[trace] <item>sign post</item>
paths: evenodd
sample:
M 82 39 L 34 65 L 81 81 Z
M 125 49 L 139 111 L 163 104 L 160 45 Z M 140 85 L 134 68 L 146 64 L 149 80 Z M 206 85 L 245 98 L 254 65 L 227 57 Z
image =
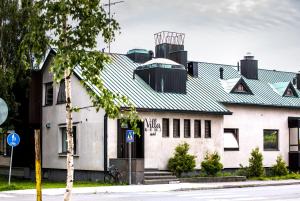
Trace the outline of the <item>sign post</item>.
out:
M 41 160 L 40 137 L 40 131 L 41 130 L 38 129 L 34 130 L 35 146 L 35 165 L 36 179 L 36 183 L 37 201 L 41 201 L 42 199 L 41 179 Z
M 11 177 L 12 164 L 13 154 L 13 148 L 19 144 L 20 143 L 20 139 L 19 135 L 14 132 L 10 133 L 7 137 L 7 142 L 10 147 L 11 145 L 11 154 L 10 163 L 9 178 L 8 185 L 10 185 Z
M 128 173 L 129 181 L 129 185 L 131 185 L 131 154 L 132 156 L 131 151 L 131 143 L 134 142 L 134 131 L 132 130 L 126 130 L 126 142 L 129 143 L 129 166 L 128 170 L 129 168 Z

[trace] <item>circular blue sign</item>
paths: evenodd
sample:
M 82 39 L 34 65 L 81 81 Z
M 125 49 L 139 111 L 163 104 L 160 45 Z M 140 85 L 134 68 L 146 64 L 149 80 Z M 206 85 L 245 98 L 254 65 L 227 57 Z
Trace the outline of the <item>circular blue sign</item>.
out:
M 8 145 L 13 147 L 17 146 L 20 142 L 20 138 L 18 134 L 14 133 L 10 133 L 7 137 L 7 141 Z

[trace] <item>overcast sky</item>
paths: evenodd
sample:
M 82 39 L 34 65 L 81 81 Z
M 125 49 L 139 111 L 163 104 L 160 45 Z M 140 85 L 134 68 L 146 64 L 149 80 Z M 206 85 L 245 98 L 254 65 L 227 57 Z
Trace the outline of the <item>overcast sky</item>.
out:
M 185 48 L 188 52 L 188 60 L 202 61 L 207 62 L 229 64 L 235 65 L 247 52 L 251 52 L 259 62 L 259 68 L 263 68 L 290 71 L 296 72 L 300 71 L 300 0 L 124 0 L 125 2 L 112 6 L 112 12 L 120 24 L 121 28 L 121 33 L 111 45 L 111 52 L 124 53 L 133 48 L 142 48 L 150 50 L 154 50 L 154 34 L 163 30 L 186 33 Z M 108 2 L 108 0 L 104 0 L 103 3 Z

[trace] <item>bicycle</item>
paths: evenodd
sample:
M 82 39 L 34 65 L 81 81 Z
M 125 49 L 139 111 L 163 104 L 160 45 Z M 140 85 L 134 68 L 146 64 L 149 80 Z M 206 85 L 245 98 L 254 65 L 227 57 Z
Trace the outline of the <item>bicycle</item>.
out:
M 108 171 L 105 172 L 104 178 L 104 182 L 111 183 L 119 183 L 120 181 L 121 174 L 120 173 L 118 169 L 113 165 L 112 164 L 109 168 L 108 166 Z

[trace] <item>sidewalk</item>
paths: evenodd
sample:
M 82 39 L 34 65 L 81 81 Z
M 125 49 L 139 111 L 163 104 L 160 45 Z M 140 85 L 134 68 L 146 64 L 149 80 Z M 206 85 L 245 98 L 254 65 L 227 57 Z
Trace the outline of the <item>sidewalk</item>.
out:
M 288 185 L 300 184 L 300 180 L 281 180 L 279 181 L 255 181 L 233 182 L 206 183 L 188 183 L 168 184 L 146 185 L 117 186 L 97 187 L 90 187 L 74 188 L 73 191 L 74 194 L 85 194 L 106 193 L 124 193 L 129 192 L 127 193 L 134 192 L 156 192 L 179 191 L 202 190 L 214 189 L 233 188 L 251 187 L 268 186 Z M 44 189 L 43 192 L 44 195 L 59 195 L 64 194 L 65 189 L 61 188 L 59 189 Z M 4 193 L 5 194 L 35 194 L 36 192 L 34 188 L 29 190 L 24 190 L 10 191 L 0 192 L 0 194 Z

